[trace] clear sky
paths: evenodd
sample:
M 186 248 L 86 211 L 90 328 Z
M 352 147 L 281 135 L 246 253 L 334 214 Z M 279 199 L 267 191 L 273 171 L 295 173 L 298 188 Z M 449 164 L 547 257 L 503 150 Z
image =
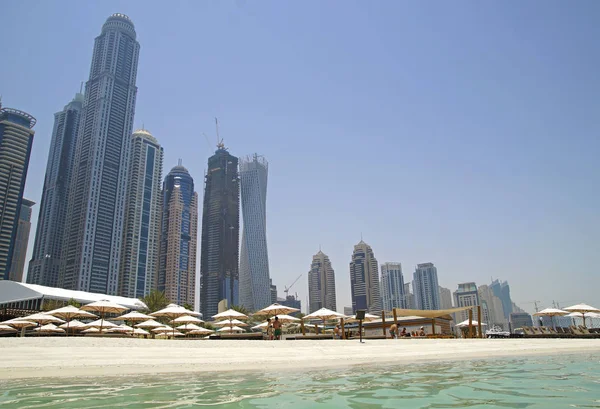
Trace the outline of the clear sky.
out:
M 233 155 L 262 154 L 270 161 L 267 216 L 271 276 L 283 297 L 283 287 L 304 274 L 293 289 L 307 303 L 307 271 L 319 245 L 330 257 L 336 273 L 338 311 L 351 304 L 348 262 L 361 233 L 379 261 L 401 261 L 406 280 L 410 280 L 416 263 L 433 262 L 437 266 L 440 284 L 455 291 L 458 282 L 489 284 L 491 277 L 510 281 L 513 300 L 530 312 L 536 299 L 543 308 L 556 300 L 564 307 L 581 301 L 600 306 L 600 79 L 600 3 L 596 1 L 415 2 L 399 1 L 95 1 L 1 1 L 0 91 L 4 105 L 24 110 L 38 118 L 25 195 L 36 202 L 29 252 L 32 247 L 54 115 L 69 102 L 89 75 L 93 42 L 106 18 L 117 11 L 131 16 L 141 45 L 135 128 L 144 124 L 165 147 L 165 175 L 180 157 L 193 176 L 201 198 L 206 161 L 215 148 L 214 116 L 219 118 L 221 134 Z

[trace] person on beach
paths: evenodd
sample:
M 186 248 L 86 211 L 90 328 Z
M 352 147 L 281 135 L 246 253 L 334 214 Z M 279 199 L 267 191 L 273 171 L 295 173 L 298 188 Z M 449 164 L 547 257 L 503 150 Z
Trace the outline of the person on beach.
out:
M 403 327 L 402 332 L 401 330 L 400 336 L 405 337 L 409 336 L 408 335 L 407 332 L 406 327 Z
M 419 333 L 420 334 L 418 335 L 423 337 L 427 335 L 426 334 L 423 325 L 420 329 Z
M 398 328 L 396 323 L 392 324 L 389 331 L 392 339 L 396 339 L 397 338 L 397 334 Z
M 269 317 L 267 320 L 267 326 L 266 331 L 268 341 L 269 340 L 273 340 L 273 326 Z
M 276 341 L 281 339 L 282 330 L 281 329 L 282 325 L 277 316 L 276 316 L 273 323 L 274 333 Z
M 334 329 L 334 332 L 335 338 L 340 339 L 342 339 L 341 334 L 341 330 L 339 326 L 340 325 L 336 325 Z

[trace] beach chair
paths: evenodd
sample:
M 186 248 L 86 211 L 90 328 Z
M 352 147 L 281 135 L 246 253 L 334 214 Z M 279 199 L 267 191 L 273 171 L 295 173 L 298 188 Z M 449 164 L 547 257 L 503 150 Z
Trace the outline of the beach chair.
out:
M 544 335 L 541 330 L 540 327 L 538 327 L 534 326 L 533 328 L 532 326 L 532 329 L 534 333 L 535 336 L 540 336 Z
M 580 327 L 578 327 L 580 331 L 584 334 L 590 334 L 590 331 L 585 327 L 581 325 L 578 326 Z
M 531 336 L 535 336 L 535 334 L 532 328 L 528 326 L 523 326 L 522 328 L 525 335 L 529 337 Z

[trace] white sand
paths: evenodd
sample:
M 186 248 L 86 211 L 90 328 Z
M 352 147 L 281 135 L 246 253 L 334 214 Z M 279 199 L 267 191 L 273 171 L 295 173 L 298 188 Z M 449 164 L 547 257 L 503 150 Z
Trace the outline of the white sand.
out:
M 369 340 L 362 344 L 357 340 L 294 341 L 184 340 L 166 340 L 107 338 L 33 338 L 0 338 L 0 379 L 42 377 L 86 376 L 188 372 L 263 370 L 269 371 L 311 369 L 366 364 L 403 365 L 416 362 L 438 362 L 460 359 L 474 359 L 534 355 L 549 355 L 583 353 L 600 356 L 600 339 L 580 339 L 440 340 L 429 339 Z

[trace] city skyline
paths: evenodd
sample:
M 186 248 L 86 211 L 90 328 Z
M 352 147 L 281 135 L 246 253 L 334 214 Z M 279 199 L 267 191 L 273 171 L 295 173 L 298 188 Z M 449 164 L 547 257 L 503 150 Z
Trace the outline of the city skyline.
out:
M 364 124 L 346 115 L 342 89 L 329 87 L 315 108 L 301 116 L 314 118 L 305 127 L 287 107 L 294 100 L 274 93 L 283 78 L 270 71 L 272 85 L 261 76 L 259 68 L 245 53 L 240 58 L 247 70 L 235 77 L 225 68 L 230 84 L 224 87 L 218 72 L 232 56 L 215 53 L 217 49 L 235 51 L 236 26 L 231 37 L 201 47 L 218 57 L 214 67 L 207 67 L 206 77 L 218 79 L 218 94 L 203 76 L 188 75 L 184 65 L 171 88 L 208 96 L 201 101 L 170 108 L 164 101 L 186 97 L 166 89 L 153 76 L 152 65 L 163 71 L 173 71 L 178 48 L 169 49 L 164 59 L 165 45 L 151 27 L 160 25 L 156 9 L 137 10 L 134 4 L 98 5 L 88 12 L 75 5 L 69 10 L 42 5 L 30 12 L 20 47 L 26 47 L 48 63 L 44 73 L 15 59 L 0 67 L 3 78 L 23 78 L 18 87 L 3 81 L 4 102 L 34 114 L 39 120 L 25 195 L 39 203 L 51 129 L 51 115 L 70 99 L 89 66 L 89 57 L 72 58 L 91 51 L 90 42 L 103 20 L 116 10 L 129 14 L 139 27 L 140 38 L 152 45 L 143 49 L 144 68 L 139 68 L 145 84 L 143 108 L 138 103 L 136 125 L 160 115 L 164 123 L 149 126 L 159 135 L 167 135 L 166 160 L 171 163 L 186 153 L 192 136 L 208 129 L 213 115 L 224 118 L 222 131 L 237 151 L 260 151 L 271 158 L 269 207 L 290 210 L 269 216 L 269 246 L 272 277 L 279 286 L 291 283 L 318 242 L 327 247 L 333 263 L 343 265 L 359 230 L 364 232 L 381 260 L 400 260 L 407 268 L 430 259 L 440 268 L 440 285 L 454 289 L 459 281 L 489 282 L 490 275 L 510 281 L 514 301 L 531 312 L 535 301 L 548 307 L 554 299 L 562 305 L 583 301 L 594 304 L 598 296 L 579 284 L 595 279 L 593 267 L 599 264 L 589 245 L 595 242 L 598 221 L 591 212 L 598 200 L 576 201 L 597 178 L 596 165 L 585 157 L 598 150 L 589 121 L 578 116 L 577 126 L 587 131 L 570 136 L 569 155 L 562 159 L 562 134 L 573 115 L 584 115 L 586 95 L 595 93 L 597 81 L 590 76 L 585 91 L 574 82 L 577 75 L 564 79 L 563 70 L 585 69 L 580 57 L 567 59 L 569 41 L 588 41 L 577 32 L 567 31 L 567 37 L 557 47 L 548 23 L 564 24 L 575 21 L 588 28 L 583 16 L 543 9 L 532 30 L 538 41 L 518 47 L 554 44 L 552 52 L 545 57 L 562 61 L 558 66 L 535 61 L 524 66 L 526 52 L 513 54 L 515 65 L 528 68 L 503 83 L 523 105 L 519 112 L 529 112 L 533 120 L 500 121 L 498 115 L 515 115 L 510 109 L 491 110 L 466 129 L 459 116 L 449 116 L 450 107 L 443 107 L 443 101 L 459 89 L 440 80 L 446 74 L 461 82 L 468 78 L 480 86 L 474 93 L 489 92 L 489 85 L 473 73 L 473 61 L 466 60 L 467 70 L 463 76 L 451 63 L 446 72 L 433 71 L 426 81 L 443 86 L 440 105 L 429 106 L 446 124 L 440 138 L 433 137 L 435 130 L 425 124 L 421 130 L 414 127 L 423 106 L 416 104 L 415 110 L 388 99 L 388 106 L 398 112 L 412 112 L 412 119 L 402 122 L 402 136 L 397 145 L 382 138 L 391 137 L 387 110 L 376 117 L 365 105 L 369 125 L 377 122 L 372 147 L 366 143 L 364 158 L 376 157 L 375 148 L 398 149 L 410 156 L 428 154 L 431 159 L 423 174 L 416 175 L 401 163 L 398 174 L 404 192 L 374 206 L 361 197 L 348 201 L 350 186 L 370 179 L 369 197 L 377 194 L 389 180 L 384 176 L 390 167 L 371 161 L 346 169 L 344 177 L 330 170 L 341 169 L 339 161 L 326 161 L 332 151 L 339 157 L 350 157 L 349 150 L 365 132 Z M 500 17 L 511 7 L 501 7 L 500 16 L 482 5 L 480 19 L 467 20 L 456 11 L 444 10 L 466 24 L 450 38 L 466 40 L 462 49 L 477 54 L 485 51 L 476 39 L 462 36 L 483 22 L 492 23 L 492 33 L 507 28 Z M 416 80 L 401 95 L 431 104 L 421 82 L 417 67 L 428 73 L 429 62 L 452 54 L 423 55 L 408 44 L 406 52 L 412 65 L 403 65 L 401 72 Z M 249 25 L 247 16 L 237 13 L 238 23 L 247 31 L 249 51 L 268 66 L 273 60 L 250 44 L 264 33 Z M 560 94 L 575 88 L 579 113 L 553 115 Z M 307 61 L 315 61 L 302 40 L 293 37 L 299 22 L 307 19 L 307 13 L 299 12 L 281 37 L 296 43 Z M 342 273 L 337 283 L 341 305 L 349 305 L 349 281 Z M 554 86 L 534 88 L 522 81 L 530 70 L 544 74 L 536 80 Z M 359 88 L 367 100 L 385 96 L 377 77 L 367 93 Z M 307 151 L 321 147 L 312 153 L 326 168 L 317 170 L 304 165 Z M 479 111 L 474 101 L 458 93 L 462 112 Z M 277 28 L 273 15 L 258 6 L 245 6 L 242 11 L 260 10 L 261 17 Z M 198 181 L 206 167 L 203 159 L 189 165 L 190 172 Z M 298 85 L 288 82 L 292 96 L 302 88 L 312 94 L 313 88 L 300 78 Z M 308 227 L 312 218 L 325 227 L 316 240 Z M 506 72 L 483 61 L 481 67 L 506 80 Z M 209 16 L 222 24 L 224 9 L 209 7 Z M 365 72 L 351 68 L 360 86 L 372 67 L 364 66 Z M 297 80 L 299 72 L 287 70 L 288 59 L 275 65 Z M 197 146 L 189 159 L 208 156 L 205 146 Z M 439 195 L 439 203 L 421 201 L 425 191 Z M 374 9 L 374 19 L 389 28 L 379 6 Z M 53 63 L 65 60 L 65 53 L 50 44 L 64 44 L 71 65 Z M 262 99 L 252 92 L 252 82 L 267 91 Z M 47 31 L 47 39 L 39 35 L 52 22 L 65 28 Z M 509 38 L 500 35 L 498 40 L 505 48 L 517 45 Z M 549 126 L 538 121 L 542 113 L 559 123 Z M 275 112 L 266 122 L 252 109 Z M 332 60 L 340 62 L 344 48 L 333 48 Z M 364 38 L 374 40 L 373 25 L 366 24 Z M 506 100 L 490 99 L 495 108 L 507 108 Z M 13 4 L 7 7 L 7 15 L 17 15 L 21 7 Z M 518 214 L 503 205 L 516 199 Z M 427 35 L 426 40 L 438 45 L 442 37 Z M 432 17 L 440 27 L 449 27 L 437 14 Z M 493 135 L 504 135 L 501 146 L 494 145 Z M 286 145 L 295 155 L 276 155 Z M 9 19 L 1 30 L 18 30 Z M 492 151 L 502 150 L 502 161 L 495 161 Z M 369 226 L 357 220 L 360 215 L 369 215 Z M 553 177 L 556 163 L 561 163 L 560 177 Z M 356 19 L 354 5 L 344 10 Z M 420 30 L 410 24 L 405 29 L 414 34 Z M 554 97 L 541 99 L 540 88 Z M 8 44 L 7 52 L 17 53 L 16 45 Z M 194 121 L 180 120 L 193 111 Z M 187 21 L 184 13 L 175 12 L 180 21 Z M 400 203 L 401 213 L 389 220 Z M 430 237 L 414 235 L 429 229 Z M 277 105 L 267 105 L 266 98 L 277 100 Z M 544 156 L 536 155 L 539 146 L 544 146 Z M 314 77 L 314 89 L 324 84 Z M 269 37 L 263 49 L 274 46 Z M 292 212 L 299 219 L 286 222 Z M 407 16 L 417 11 L 408 6 Z M 50 59 L 43 47 L 53 51 Z M 324 16 L 333 11 L 324 6 Z M 407 234 L 389 234 L 399 229 Z M 35 88 L 22 83 L 33 81 Z M 327 111 L 321 104 L 336 108 Z M 328 194 L 334 185 L 335 197 Z M 306 290 L 298 290 L 303 300 Z M 456 151 L 469 146 L 463 154 Z M 542 273 L 546 280 L 535 279 Z M 537 37 L 544 32 L 548 39 Z

